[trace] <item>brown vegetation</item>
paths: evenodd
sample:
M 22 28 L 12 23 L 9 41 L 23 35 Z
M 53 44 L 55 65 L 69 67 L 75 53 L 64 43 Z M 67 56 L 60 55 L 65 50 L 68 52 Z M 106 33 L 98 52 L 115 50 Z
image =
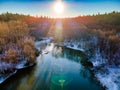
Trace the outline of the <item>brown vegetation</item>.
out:
M 120 54 L 119 56 L 120 50 L 120 13 L 118 12 L 114 12 L 110 13 L 102 14 L 95 15 L 81 16 L 73 18 L 57 19 L 53 19 L 45 17 L 37 17 L 37 18 L 29 16 L 8 13 L 0 15 L 0 53 L 4 53 L 7 50 L 9 50 L 8 47 L 9 46 L 9 48 L 16 48 L 20 51 L 18 52 L 22 54 L 24 53 L 24 55 L 32 60 L 35 58 L 34 55 L 35 51 L 34 40 L 31 36 L 35 38 L 35 40 L 39 40 L 42 38 L 40 37 L 49 36 L 53 36 L 56 41 L 57 37 L 59 39 L 56 34 L 55 35 L 56 30 L 55 26 L 58 21 L 61 21 L 63 27 L 62 30 L 61 35 L 62 33 L 62 41 L 67 40 L 71 40 L 71 39 L 80 41 L 80 40 L 84 42 L 85 44 L 84 46 L 89 52 L 94 53 L 97 48 L 99 48 L 101 53 L 102 57 L 107 59 L 109 64 L 111 64 L 111 62 L 116 65 L 120 64 Z M 9 45 L 10 43 L 14 43 L 15 45 L 15 47 Z M 97 41 L 95 42 L 93 38 L 96 38 Z

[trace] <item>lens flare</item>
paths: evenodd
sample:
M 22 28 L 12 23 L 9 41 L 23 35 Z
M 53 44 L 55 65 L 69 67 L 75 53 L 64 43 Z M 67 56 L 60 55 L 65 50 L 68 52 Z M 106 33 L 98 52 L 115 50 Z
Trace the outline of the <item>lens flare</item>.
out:
M 62 2 L 56 2 L 54 6 L 54 11 L 58 14 L 62 14 L 64 10 L 64 6 Z

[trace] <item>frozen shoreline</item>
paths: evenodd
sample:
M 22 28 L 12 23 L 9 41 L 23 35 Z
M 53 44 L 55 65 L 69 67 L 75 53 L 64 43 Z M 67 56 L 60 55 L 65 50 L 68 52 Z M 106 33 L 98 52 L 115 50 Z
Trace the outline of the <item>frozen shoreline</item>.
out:
M 16 65 L 16 67 L 14 71 L 10 73 L 4 74 L 0 74 L 0 84 L 1 84 L 13 75 L 17 73 L 17 71 L 23 69 L 33 66 L 35 63 L 32 63 L 26 66 L 22 64 L 20 64 Z
M 75 50 L 81 51 L 84 52 L 85 50 L 81 48 L 77 47 L 79 46 L 75 44 L 77 43 L 73 44 L 72 45 L 71 47 L 70 43 L 66 42 L 62 43 L 54 43 L 59 46 L 63 46 L 67 48 L 69 48 Z
M 71 49 L 78 50 L 83 52 L 86 51 L 82 48 L 77 46 L 83 46 L 79 43 L 75 42 L 71 44 L 71 42 L 64 42 L 64 46 Z
M 93 63 L 93 67 L 95 71 L 96 72 L 93 71 L 94 74 L 96 78 L 101 84 L 102 86 L 106 88 L 106 90 L 120 90 L 120 67 L 111 66 L 111 67 L 106 65 L 105 63 L 106 66 L 102 67 L 100 67 L 102 70 L 97 70 L 96 67 L 99 67 L 101 65 L 102 65 L 103 58 L 101 57 L 100 53 L 96 53 L 96 54 L 95 58 L 91 58 L 90 61 L 91 62 Z M 74 49 L 75 50 L 79 50 L 83 52 L 84 52 L 86 51 L 82 48 L 78 48 L 79 43 L 75 41 L 76 42 L 73 41 L 71 42 L 64 42 L 64 46 L 68 48 Z M 99 59 L 99 61 L 96 61 L 96 59 Z
M 22 60 L 22 61 L 18 63 L 20 64 L 18 64 L 14 66 L 14 65 L 10 63 L 9 64 L 3 63 L 5 62 L 2 63 L 1 61 L 0 66 L 0 70 L 2 67 L 6 67 L 6 64 L 8 69 L 10 70 L 14 67 L 15 70 L 10 73 L 5 74 L 4 72 L 4 74 L 0 74 L 0 84 L 1 84 L 13 75 L 17 73 L 17 71 L 23 69 L 33 66 L 35 63 L 32 63 L 28 65 L 26 65 L 27 61 L 28 60 Z M 51 43 L 49 42 L 53 39 L 50 37 L 48 38 L 43 38 L 43 40 L 35 42 L 35 45 L 38 50 L 39 50 L 39 46 L 43 43 Z
M 71 49 L 80 51 L 84 52 L 84 50 L 76 47 L 66 46 L 66 47 Z
M 105 65 L 107 66 L 102 67 L 102 70 L 97 70 L 96 67 L 100 67 L 98 66 L 102 63 L 98 61 L 99 62 L 97 62 L 90 60 L 93 64 L 94 67 L 93 68 L 97 71 L 93 71 L 94 74 L 96 78 L 101 84 L 102 86 L 106 88 L 106 90 L 120 90 L 120 67 L 112 67 Z M 6 78 L 0 78 L 0 83 L 4 82 L 8 77 L 9 78 L 16 73 L 17 73 L 17 70 L 22 69 L 29 67 L 34 65 L 35 64 L 25 67 L 24 68 L 24 63 L 26 62 L 19 64 L 15 67 L 18 69 L 14 72 L 9 74 L 10 75 L 6 76 Z M 57 45 L 66 47 L 74 50 L 78 50 L 84 52 L 85 50 L 81 48 L 78 47 L 78 44 L 74 43 L 71 47 L 70 43 L 63 43 L 61 44 L 57 43 Z M 39 41 L 38 41 L 35 43 L 36 47 L 39 51 L 40 48 L 38 47 L 42 44 L 46 44 L 44 43 L 49 44 L 51 42 L 52 38 L 44 38 L 43 40 Z M 100 59 L 103 59 L 99 57 L 97 57 Z M 91 59 L 95 59 L 97 58 L 93 58 Z M 100 56 L 99 54 L 98 56 Z
M 103 73 L 100 71 L 96 72 L 95 75 L 96 77 L 104 87 L 106 87 L 107 90 L 120 90 L 120 68 L 116 67 L 111 67 L 113 68 L 108 67 L 107 69 L 107 73 Z
M 9 74 L 4 75 L 6 74 L 2 75 L 0 75 L 1 76 L 0 79 L 0 84 L 1 84 L 13 75 L 16 74 L 17 70 L 15 70 L 15 71 Z

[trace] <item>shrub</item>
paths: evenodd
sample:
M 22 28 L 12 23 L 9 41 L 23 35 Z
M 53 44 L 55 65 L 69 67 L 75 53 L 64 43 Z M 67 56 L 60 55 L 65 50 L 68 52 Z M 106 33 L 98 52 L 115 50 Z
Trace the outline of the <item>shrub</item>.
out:
M 6 54 L 4 61 L 5 59 L 5 62 L 17 63 L 17 59 L 18 55 L 17 51 L 14 49 L 9 49 L 5 51 L 5 56 Z
M 34 62 L 35 58 L 35 49 L 32 49 L 34 48 L 30 46 L 32 45 L 26 44 L 25 44 L 23 48 L 23 52 L 26 58 L 27 57 L 28 58 L 28 62 L 31 62 L 29 63 Z

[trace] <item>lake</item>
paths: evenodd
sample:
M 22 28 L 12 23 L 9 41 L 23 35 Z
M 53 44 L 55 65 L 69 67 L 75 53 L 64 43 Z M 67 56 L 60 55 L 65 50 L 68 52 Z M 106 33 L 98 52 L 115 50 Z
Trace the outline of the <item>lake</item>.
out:
M 6 81 L 0 86 L 0 90 L 38 90 L 103 90 L 103 89 L 99 83 L 97 82 L 93 76 L 93 74 L 85 67 L 81 64 L 81 60 L 85 60 L 86 59 L 82 52 L 70 49 L 63 47 L 55 46 L 54 44 L 50 44 L 46 46 L 45 47 L 45 51 L 44 49 L 43 54 L 40 54 L 37 58 L 37 63 L 35 66 L 28 68 L 24 70 L 20 70 L 14 75 Z

